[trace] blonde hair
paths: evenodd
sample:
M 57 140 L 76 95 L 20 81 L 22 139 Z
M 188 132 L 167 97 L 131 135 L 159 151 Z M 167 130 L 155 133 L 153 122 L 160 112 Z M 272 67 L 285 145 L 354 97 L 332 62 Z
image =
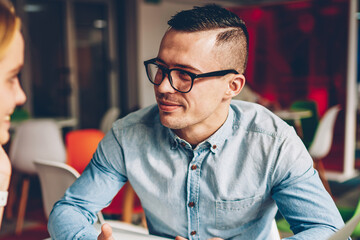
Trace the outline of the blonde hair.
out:
M 14 8 L 13 7 L 11 3 L 7 0 L 0 0 L 0 60 L 1 60 L 14 37 L 15 35 L 16 30 L 20 29 L 20 20 L 15 14 Z

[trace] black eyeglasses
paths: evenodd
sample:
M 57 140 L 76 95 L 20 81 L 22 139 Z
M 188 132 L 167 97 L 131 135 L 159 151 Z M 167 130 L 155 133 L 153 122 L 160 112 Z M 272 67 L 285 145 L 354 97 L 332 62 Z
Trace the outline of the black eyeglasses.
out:
M 216 71 L 200 74 L 195 74 L 181 69 L 175 68 L 170 69 L 156 62 L 158 58 L 154 58 L 143 62 L 145 66 L 148 78 L 151 83 L 157 86 L 161 84 L 167 73 L 169 80 L 172 87 L 177 91 L 183 93 L 188 93 L 192 89 L 194 80 L 197 78 L 211 77 L 215 77 L 224 76 L 231 73 L 238 74 L 238 72 L 233 69 Z

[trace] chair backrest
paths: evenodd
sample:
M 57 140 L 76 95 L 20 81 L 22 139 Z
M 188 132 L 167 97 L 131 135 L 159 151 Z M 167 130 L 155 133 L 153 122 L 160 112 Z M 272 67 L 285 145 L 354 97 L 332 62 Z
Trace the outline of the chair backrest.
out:
M 341 109 L 339 105 L 335 105 L 327 110 L 324 115 L 321 119 L 315 133 L 314 139 L 310 147 L 309 146 L 309 151 L 310 155 L 314 158 L 322 158 L 326 156 L 329 152 L 332 144 L 334 129 L 336 119 L 340 110 Z
M 105 136 L 104 132 L 97 129 L 82 129 L 80 130 L 74 130 L 67 133 L 65 137 L 65 141 L 67 150 L 67 161 L 66 159 L 67 164 L 71 166 L 76 169 L 81 174 L 90 161 L 101 139 Z
M 42 194 L 44 209 L 47 218 L 48 217 L 56 201 L 60 200 L 60 199 L 64 194 L 66 190 L 80 175 L 75 169 L 68 165 L 64 163 L 58 162 L 48 161 L 37 159 L 34 162 L 39 176 Z
M 20 123 L 16 128 L 14 136 L 11 142 L 9 155 L 13 168 L 19 171 L 30 174 L 35 174 L 36 170 L 33 161 L 39 158 L 64 163 L 66 159 L 66 152 L 60 128 L 57 125 L 55 121 L 46 119 L 38 120 L 31 119 Z
M 113 122 L 119 117 L 120 113 L 120 109 L 116 107 L 111 107 L 113 108 L 108 109 L 104 115 L 101 120 L 99 129 L 105 133 L 106 133 L 111 129 L 112 125 Z
M 360 214 L 360 198 L 358 202 L 355 210 L 353 216 L 354 217 Z M 360 223 L 358 224 L 357 225 L 354 230 L 353 233 L 354 236 L 360 236 Z
M 83 129 L 81 130 L 77 130 L 71 131 L 66 134 L 65 139 L 67 150 L 67 164 L 74 168 L 81 174 L 89 163 L 93 155 L 96 150 L 98 144 L 105 135 L 105 133 L 99 130 L 95 129 Z M 103 209 L 103 213 L 108 214 L 123 214 L 124 208 L 129 209 L 133 209 L 130 211 L 137 212 L 142 211 L 141 203 L 137 196 L 135 196 L 135 200 L 130 203 L 125 204 L 132 205 L 128 207 L 123 207 L 124 203 L 125 195 L 129 195 L 126 192 L 127 187 L 125 185 L 114 198 L 109 206 Z
M 47 218 L 48 218 L 55 203 L 62 198 L 66 191 L 80 175 L 75 169 L 65 163 L 49 161 L 39 159 L 35 159 L 34 164 L 39 176 L 42 194 L 43 204 L 45 214 Z M 105 223 L 102 213 L 99 211 L 97 215 L 100 223 Z
M 301 126 L 303 134 L 302 140 L 307 148 L 310 146 L 314 138 L 315 132 L 318 125 L 319 121 L 318 109 L 317 104 L 315 101 L 307 100 L 300 100 L 292 103 L 292 104 L 289 109 L 296 110 L 310 110 L 312 114 L 311 117 L 301 119 Z

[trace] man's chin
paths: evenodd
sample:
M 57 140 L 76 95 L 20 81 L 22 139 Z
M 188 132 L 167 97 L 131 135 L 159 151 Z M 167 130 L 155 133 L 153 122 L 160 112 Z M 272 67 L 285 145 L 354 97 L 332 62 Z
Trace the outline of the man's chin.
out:
M 160 114 L 160 120 L 163 126 L 164 126 L 171 129 L 181 129 L 182 127 L 181 120 L 180 122 L 179 117 L 168 116 L 170 115 L 168 114 Z

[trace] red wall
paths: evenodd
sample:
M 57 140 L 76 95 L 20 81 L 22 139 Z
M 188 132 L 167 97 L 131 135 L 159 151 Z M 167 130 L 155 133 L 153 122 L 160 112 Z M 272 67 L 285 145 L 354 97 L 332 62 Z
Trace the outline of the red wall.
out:
M 250 39 L 249 46 L 249 58 L 248 67 L 245 74 L 248 84 L 256 91 L 271 100 L 276 100 L 284 107 L 290 106 L 293 101 L 310 99 L 317 101 L 320 117 L 331 106 L 341 103 L 342 110 L 336 123 L 334 140 L 331 152 L 324 162 L 325 168 L 341 172 L 343 164 L 344 144 L 344 109 L 346 105 L 346 73 L 349 0 L 314 0 L 293 3 L 284 3 L 272 5 L 237 7 L 230 9 L 244 20 L 247 25 Z

